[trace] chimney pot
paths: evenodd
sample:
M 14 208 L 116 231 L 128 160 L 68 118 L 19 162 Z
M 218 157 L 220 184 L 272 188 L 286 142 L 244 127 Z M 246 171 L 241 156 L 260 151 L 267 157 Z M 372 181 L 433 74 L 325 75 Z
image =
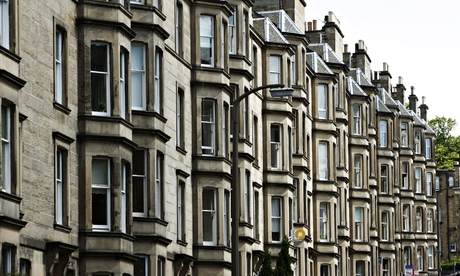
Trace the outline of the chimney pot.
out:
M 383 71 L 388 72 L 389 71 L 389 67 L 387 63 L 385 61 L 383 64 Z
M 348 53 L 348 44 L 344 44 L 344 52 L 347 53 Z
M 312 31 L 312 22 L 308 22 L 308 31 Z
M 317 29 L 317 20 L 315 20 L 317 19 L 313 20 L 313 31 L 316 31 Z
M 422 103 L 424 106 L 425 102 L 426 97 L 424 96 L 422 96 Z
M 413 86 L 411 86 L 411 95 L 414 95 L 415 89 L 415 87 Z
M 398 81 L 399 79 L 398 84 L 403 84 L 403 77 L 401 76 L 399 76 Z

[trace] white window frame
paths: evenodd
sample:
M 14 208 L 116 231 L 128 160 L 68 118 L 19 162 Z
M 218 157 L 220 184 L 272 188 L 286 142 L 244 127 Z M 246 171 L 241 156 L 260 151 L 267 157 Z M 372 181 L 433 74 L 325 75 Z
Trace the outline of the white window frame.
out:
M 202 200 L 202 213 L 203 213 L 202 217 L 203 223 L 202 221 L 203 237 L 203 245 L 208 246 L 212 246 L 216 245 L 217 241 L 217 204 L 216 206 L 217 200 L 217 190 L 210 188 L 206 188 L 201 192 L 203 193 Z M 209 222 L 211 239 L 209 240 L 205 240 L 205 214 L 209 214 L 211 217 L 211 221 Z M 204 203 L 210 203 L 210 209 L 204 209 Z M 209 192 L 212 198 L 205 197 L 205 192 Z
M 55 39 L 55 96 L 55 101 L 60 104 L 63 104 L 63 100 L 64 70 L 64 42 L 65 34 L 60 28 L 56 28 Z M 0 6 L 2 5 L 1 3 L 2 1 L 0 0 Z
M 181 241 L 184 241 L 184 220 L 185 216 L 184 207 L 185 188 L 185 184 L 183 181 L 179 181 L 177 189 L 177 239 Z
M 293 112 L 294 117 L 292 121 L 291 133 L 292 149 L 292 154 L 296 154 L 297 152 L 297 144 L 298 144 L 297 140 L 297 136 L 298 126 L 297 127 L 298 121 L 298 110 L 293 109 L 292 114 Z
M 356 266 L 356 274 L 354 275 L 358 276 L 362 276 L 366 274 L 364 274 L 365 272 L 365 265 L 364 261 L 360 260 L 359 260 L 355 262 Z
M 363 156 L 360 154 L 355 154 L 354 157 L 354 187 L 357 188 L 363 188 L 363 167 L 362 169 L 363 163 Z
M 128 180 L 127 179 L 128 175 L 127 168 L 127 164 L 123 163 L 122 162 L 121 169 L 121 212 L 121 216 L 120 229 L 122 233 L 126 233 L 127 227 L 127 184 Z
M 388 146 L 388 132 L 387 134 L 388 128 L 388 121 L 386 120 L 380 120 L 379 127 L 379 146 L 383 148 L 389 147 Z
M 183 40 L 183 4 L 178 1 L 176 5 L 175 16 L 175 47 L 176 53 L 180 55 L 181 56 L 183 55 L 182 50 L 183 52 L 183 44 L 182 46 Z
M 409 163 L 407 162 L 402 162 L 401 168 L 402 184 L 402 189 L 408 189 L 409 187 Z
M 12 154 L 13 150 L 12 147 L 13 143 L 12 138 L 12 130 L 14 114 L 13 113 L 13 108 L 10 106 L 2 105 L 2 139 L 1 137 L 2 143 L 2 191 L 9 193 L 13 192 L 12 191 Z
M 248 35 L 247 30 L 248 26 L 247 23 L 247 19 L 248 15 L 246 11 L 243 12 L 242 29 L 242 51 L 244 56 L 248 56 L 247 49 L 247 37 Z
M 420 154 L 421 152 L 421 131 L 419 130 L 418 129 L 415 133 L 414 138 L 414 142 L 415 146 L 414 144 L 415 152 L 416 154 Z
M 64 223 L 65 207 L 64 205 L 66 201 L 65 191 L 66 179 L 65 175 L 67 162 L 66 158 L 66 154 L 63 149 L 59 148 L 56 151 L 56 196 L 55 194 L 56 200 L 56 212 L 55 216 L 56 224 L 63 225 Z
M 214 67 L 215 62 L 214 61 L 215 56 L 214 53 L 215 52 L 214 47 L 214 35 L 215 37 L 214 30 L 215 26 L 214 25 L 215 19 L 213 16 L 205 15 L 200 15 L 200 43 L 201 55 L 200 53 L 201 61 L 201 66 L 208 67 Z M 210 55 L 208 60 L 203 59 L 203 49 L 209 49 Z
M 282 163 L 282 126 L 278 124 L 271 124 L 270 129 L 270 138 L 271 160 L 271 168 L 274 169 L 281 169 Z
M 324 141 L 320 141 L 318 147 L 318 165 L 319 169 L 318 171 L 319 175 L 318 175 L 320 180 L 328 180 L 328 143 Z
M 216 104 L 214 99 L 202 99 L 201 125 L 202 131 L 202 143 L 201 147 L 203 155 L 215 155 L 216 153 L 215 144 L 216 146 L 216 136 L 215 125 L 216 113 L 215 109 Z M 205 111 L 210 111 L 210 114 L 203 113 L 205 110 L 204 106 L 211 109 Z M 206 142 L 206 141 L 211 144 L 208 145 L 202 144 Z M 209 131 L 209 133 L 205 133 L 205 131 Z M 210 106 L 206 106 L 209 104 Z M 203 138 L 207 137 L 207 139 Z
M 408 124 L 404 122 L 402 123 L 401 124 L 401 147 L 407 147 L 408 145 Z
M 9 0 L 4 0 L 0 1 L 0 19 L 1 23 L 0 28 L 0 45 L 7 49 L 9 49 L 10 43 L 9 44 L 10 32 L 10 28 L 9 23 L 10 25 L 9 6 Z
M 406 232 L 410 230 L 410 205 L 408 204 L 404 204 L 403 207 L 403 231 Z
M 164 164 L 164 156 L 161 152 L 157 152 L 156 160 L 155 179 L 155 215 L 157 218 L 164 219 Z
M 391 214 L 387 211 L 383 211 L 381 214 L 381 219 L 382 237 L 382 241 L 388 241 L 389 239 L 389 214 Z
M 184 90 L 179 88 L 177 92 L 176 107 L 176 143 L 178 147 L 183 148 L 184 146 L 184 135 L 185 137 L 184 128 L 184 118 L 185 120 L 184 113 Z
M 428 262 L 427 260 L 428 267 L 429 269 L 433 269 L 434 267 L 434 247 L 433 245 L 429 245 L 428 248 L 427 252 Z
M 355 214 L 354 216 L 355 222 L 354 221 L 355 226 L 355 240 L 358 241 L 363 241 L 364 237 L 364 208 L 362 207 L 355 207 Z
M 328 219 L 329 215 L 329 203 L 327 202 L 320 202 L 319 213 L 319 238 L 321 242 L 325 242 L 329 241 L 329 223 Z
M 431 144 L 431 140 L 432 142 L 431 138 L 425 138 L 425 155 L 426 159 L 432 159 Z
M 423 266 L 424 262 L 423 257 L 424 251 L 422 246 L 417 246 L 417 267 L 418 271 L 423 271 L 424 267 Z
M 421 182 L 422 169 L 420 167 L 416 167 L 418 168 L 415 168 L 415 181 L 416 189 L 416 193 L 421 193 L 422 191 L 422 180 Z
M 422 232 L 423 230 L 423 220 L 422 218 L 423 212 L 421 208 L 422 207 L 417 207 L 416 210 L 416 232 Z
M 433 194 L 433 187 L 432 183 L 433 175 L 430 171 L 429 173 L 426 173 L 426 195 L 428 196 L 432 196 Z
M 380 167 L 380 175 L 381 193 L 384 194 L 388 194 L 389 192 L 389 166 L 386 164 L 382 164 Z
M 146 109 L 146 53 L 146 44 L 138 42 L 133 42 L 131 46 L 131 80 L 132 106 L 132 110 L 136 110 L 145 111 Z M 137 76 L 137 78 L 134 77 Z
M 296 56 L 295 54 L 291 56 L 291 83 L 292 85 L 296 85 L 297 83 L 297 75 L 296 60 Z
M 92 194 L 95 190 L 101 192 L 106 195 L 106 224 L 93 224 L 93 231 L 110 231 L 111 219 L 111 179 L 110 175 L 111 169 L 110 158 L 93 158 L 92 163 Z M 94 162 L 99 161 L 105 163 L 106 168 L 104 168 L 107 172 L 106 178 L 107 183 L 95 183 L 95 179 L 97 179 L 96 175 L 102 175 L 102 172 L 95 171 Z
M 91 75 L 93 76 L 94 75 L 99 76 L 97 75 L 105 76 L 105 83 L 106 88 L 105 95 L 106 104 L 105 111 L 93 110 L 94 109 L 93 102 L 93 94 L 91 98 L 92 114 L 92 115 L 103 116 L 110 116 L 111 105 L 111 101 L 110 92 L 111 91 L 110 82 L 111 75 L 110 68 L 110 47 L 108 43 L 94 42 L 91 45 L 91 52 L 93 52 L 93 46 L 96 47 L 102 47 L 102 46 L 106 48 L 106 64 L 107 70 L 105 71 L 101 71 L 93 70 L 93 68 L 91 68 Z M 101 59 L 104 57 L 98 56 L 97 59 Z M 91 55 L 91 59 L 96 58 Z M 92 94 L 96 91 L 91 91 Z
M 271 236 L 272 242 L 276 243 L 280 243 L 282 241 L 283 237 L 283 202 L 282 197 L 272 197 L 271 200 L 271 218 L 272 232 L 271 230 L 272 235 Z M 275 233 L 279 233 L 279 237 L 274 236 Z
M 164 258 L 160 256 L 157 259 L 157 272 L 156 276 L 165 276 L 165 258 Z
M 244 184 L 243 191 L 244 195 L 243 196 L 244 200 L 243 204 L 244 220 L 245 222 L 250 223 L 250 203 L 251 193 L 250 195 L 251 187 L 251 175 L 249 170 L 247 170 L 245 171 L 244 180 Z
M 223 242 L 224 246 L 229 246 L 229 236 L 230 230 L 229 232 L 230 222 L 230 216 L 231 218 L 230 209 L 230 192 L 226 191 L 224 193 L 224 197 L 223 216 L 223 220 L 224 218 L 223 225 Z
M 163 102 L 162 104 L 163 89 L 162 78 L 163 78 L 162 74 L 163 62 L 163 52 L 159 47 L 155 47 L 155 54 L 154 75 L 154 111 L 158 113 L 158 114 L 162 114 L 162 108 Z
M 410 265 L 411 263 L 411 250 L 410 246 L 407 246 L 403 248 L 404 265 Z
M 453 187 L 454 185 L 454 177 L 453 176 L 449 176 L 448 179 L 448 185 L 449 187 Z
M 433 231 L 433 216 L 434 212 L 432 208 L 428 208 L 427 211 L 427 231 L 428 233 L 432 233 Z
M 359 104 L 354 104 L 353 107 L 353 134 L 356 135 L 361 135 L 362 133 L 362 106 Z
M 237 54 L 237 27 L 236 29 L 237 23 L 237 7 L 233 6 L 232 9 L 233 9 L 233 13 L 228 19 L 228 24 L 229 32 L 228 36 L 229 36 L 228 40 L 229 48 L 229 54 Z
M 147 151 L 145 150 L 139 149 L 141 150 L 135 150 L 133 154 L 133 160 L 136 154 L 142 154 L 142 172 L 141 174 L 137 174 L 137 170 L 141 168 L 135 168 L 134 163 L 134 159 L 133 162 L 132 183 L 133 187 L 132 186 L 133 192 L 133 201 L 134 201 L 138 202 L 139 198 L 134 198 L 135 194 L 134 195 L 135 184 L 136 186 L 135 180 L 138 179 L 141 181 L 142 189 L 141 187 L 137 187 L 137 188 L 141 188 L 142 192 L 142 211 L 135 211 L 133 205 L 133 216 L 136 217 L 146 217 L 147 215 L 147 203 L 148 199 L 147 194 L 148 196 L 147 185 Z
M 318 118 L 321 119 L 327 119 L 328 117 L 328 92 L 327 85 L 325 84 L 318 84 L 318 96 L 317 100 L 318 110 Z
M 451 241 L 450 244 L 450 252 L 456 252 L 457 250 L 456 241 Z
M 120 116 L 122 119 L 126 119 L 126 57 L 125 53 L 122 49 L 120 52 L 120 90 L 119 88 L 120 94 Z
M 270 55 L 269 60 L 269 84 L 280 84 L 281 82 L 281 56 L 274 55 Z
M 292 199 L 293 205 L 293 215 L 292 213 L 294 223 L 297 223 L 299 218 L 298 205 L 298 196 L 299 180 L 298 178 L 294 178 L 293 181 L 293 188 L 294 186 L 293 195 L 293 201 Z
M 383 258 L 382 261 L 382 276 L 389 276 L 390 270 L 390 259 L 386 258 Z

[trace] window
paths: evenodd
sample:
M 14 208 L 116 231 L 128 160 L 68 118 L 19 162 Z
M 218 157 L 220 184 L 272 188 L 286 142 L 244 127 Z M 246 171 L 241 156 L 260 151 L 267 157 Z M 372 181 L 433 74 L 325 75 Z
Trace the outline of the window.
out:
M 121 223 L 121 231 L 126 234 L 127 216 L 127 187 L 128 179 L 127 164 L 122 163 L 121 168 L 121 172 L 122 176 L 121 183 Z
M 422 192 L 421 175 L 421 168 L 416 168 L 415 171 L 415 181 L 416 189 L 416 193 L 420 193 Z
M 328 241 L 329 237 L 328 216 L 329 210 L 328 206 L 329 207 L 327 202 L 321 202 L 320 205 L 319 214 L 320 234 L 320 241 Z
M 423 271 L 423 248 L 422 246 L 418 246 L 417 249 L 417 265 L 418 271 Z
M 298 221 L 299 216 L 298 211 L 298 189 L 299 179 L 295 178 L 293 180 L 293 188 L 294 186 L 293 195 L 293 215 L 292 213 L 293 218 L 293 222 L 297 223 Z
M 430 138 L 426 138 L 425 141 L 425 149 L 426 155 L 425 153 L 426 159 L 432 159 L 432 153 L 431 144 L 431 140 Z
M 20 260 L 19 267 L 19 272 L 21 276 L 30 276 L 31 274 L 31 264 L 30 260 L 25 259 L 21 258 Z
M 243 189 L 244 197 L 244 204 L 243 208 L 244 216 L 244 220 L 249 223 L 250 223 L 250 215 L 249 217 L 250 212 L 249 208 L 250 204 L 250 196 L 251 184 L 250 171 L 246 169 L 245 174 L 244 185 Z
M 134 263 L 134 275 L 139 276 L 146 276 L 150 275 L 149 272 L 149 257 L 147 256 L 135 256 L 139 259 Z
M 410 260 L 411 254 L 411 248 L 409 246 L 405 246 L 407 247 L 404 247 L 403 251 L 404 261 L 404 265 L 410 265 L 411 263 L 411 258 Z
M 2 46 L 7 49 L 9 49 L 10 43 L 9 44 L 10 33 L 9 35 L 10 29 L 9 22 L 10 20 L 9 9 L 9 0 L 3 0 L 1 1 L 0 2 L 0 46 Z
M 318 87 L 318 118 L 321 119 L 327 119 L 328 115 L 328 104 L 327 85 L 325 84 L 319 84 Z
M 364 209 L 361 207 L 356 207 L 355 210 L 355 240 L 358 241 L 362 241 L 363 239 L 363 230 L 364 232 L 363 217 Z
M 402 180 L 402 188 L 404 189 L 408 189 L 409 187 L 408 173 L 409 171 L 409 163 L 407 162 L 402 162 L 401 170 Z
M 179 181 L 177 193 L 177 236 L 178 240 L 183 241 L 185 240 L 185 234 L 184 230 L 185 220 L 185 207 L 184 202 L 185 188 L 185 184 L 183 181 Z
M 127 111 L 126 100 L 127 97 L 126 92 L 126 83 L 127 85 L 126 78 L 126 55 L 125 51 L 121 49 L 120 52 L 120 104 L 120 117 L 124 119 L 126 118 Z
M 449 187 L 453 187 L 454 185 L 454 177 L 453 176 L 449 176 L 448 179 L 448 183 Z
M 54 81 L 55 95 L 55 102 L 60 104 L 64 104 L 64 100 L 65 78 L 65 56 L 64 52 L 65 48 L 65 39 L 66 35 L 64 31 L 60 28 L 56 26 L 55 41 L 55 77 Z M 0 5 L 1 7 L 1 0 Z
M 176 6 L 175 15 L 175 47 L 176 53 L 180 55 L 181 56 L 183 56 L 183 8 L 182 3 L 178 2 L 177 2 Z
M 381 165 L 380 168 L 380 175 L 381 193 L 386 194 L 390 193 L 389 192 L 389 185 L 388 180 L 389 182 L 388 173 L 388 165 Z
M 354 187 L 358 188 L 362 188 L 363 183 L 362 182 L 363 177 L 362 168 L 362 155 L 358 154 L 355 154 L 354 157 Z
M 435 187 L 436 191 L 439 191 L 440 189 L 440 178 L 437 176 L 435 179 Z
M 59 148 L 56 150 L 55 169 L 56 176 L 55 207 L 55 220 L 56 224 L 63 225 L 68 225 L 67 200 L 67 191 L 68 187 L 67 178 L 67 158 L 68 154 L 66 150 Z
M 390 260 L 386 258 L 385 258 L 383 259 L 382 260 L 382 276 L 389 276 L 390 274 Z
M 365 265 L 364 261 L 356 261 L 356 274 L 354 275 L 358 276 L 362 276 L 366 274 L 364 274 L 365 270 Z
M 184 90 L 180 88 L 179 88 L 177 93 L 176 106 L 176 142 L 177 146 L 181 148 L 185 148 L 185 142 L 184 140 L 185 130 L 184 119 L 185 121 L 184 112 Z
M 297 75 L 296 77 L 297 72 L 296 63 L 296 55 L 293 55 L 291 58 L 291 83 L 292 85 L 296 85 L 297 81 Z
M 160 114 L 162 114 L 162 81 L 163 53 L 161 49 L 157 47 L 155 50 L 155 60 L 154 71 L 155 69 L 154 76 L 154 111 Z
M 2 253 L 1 257 L 2 265 L 2 269 L 3 275 L 12 275 L 9 273 L 13 273 L 15 270 L 14 263 L 15 265 L 15 247 L 7 245 L 8 244 L 3 243 L 1 253 Z
M 253 142 L 252 146 L 253 152 L 254 162 L 257 166 L 259 162 L 259 154 L 258 131 L 259 133 L 258 124 L 258 118 L 255 116 L 254 115 L 253 122 Z
M 255 48 L 254 46 L 252 55 L 253 59 L 252 72 L 254 78 L 253 79 L 253 87 L 257 87 L 258 85 L 258 54 L 256 46 Z
M 298 127 L 297 129 L 298 119 L 298 112 L 297 110 L 293 110 L 293 113 L 294 117 L 292 123 L 291 133 L 292 149 L 292 154 L 296 154 L 297 152 L 298 143 L 297 140 L 297 135 Z
M 387 125 L 389 123 L 385 120 L 380 120 L 379 137 L 379 146 L 382 147 L 386 148 L 388 145 L 388 138 L 387 140 L 388 131 Z
M 203 245 L 216 245 L 217 236 L 216 205 L 216 190 L 208 188 L 203 190 L 202 203 L 203 237 Z
M 361 105 L 357 104 L 354 104 L 353 107 L 353 134 L 357 135 L 361 135 L 362 133 L 362 114 Z
M 233 14 L 229 17 L 228 21 L 229 31 L 229 37 L 228 41 L 229 45 L 229 53 L 232 54 L 237 54 L 237 49 L 236 45 L 237 45 L 236 41 L 237 37 L 236 20 L 236 13 L 237 15 L 236 7 L 232 7 L 233 9 Z
M 160 3 L 160 0 L 153 0 L 153 6 L 158 9 L 159 9 L 160 5 L 159 1 Z
M 111 215 L 110 192 L 111 185 L 110 180 L 110 160 L 106 158 L 93 158 L 92 163 L 92 218 L 93 230 L 110 231 L 110 219 Z
M 147 152 L 144 150 L 134 150 L 133 154 L 132 179 L 132 183 L 133 201 L 132 205 L 133 211 L 133 216 L 147 216 L 147 197 L 148 193 L 147 188 Z
M 433 210 L 434 209 L 430 208 L 428 209 L 427 210 L 427 232 L 432 233 L 433 231 Z
M 270 82 L 270 84 L 277 84 L 281 83 L 281 56 L 277 56 L 271 55 L 269 58 Z
M 202 15 L 200 17 L 200 38 L 201 60 L 201 65 L 206 66 L 214 66 L 214 19 L 212 16 Z
M 92 43 L 91 48 L 91 96 L 92 114 L 95 115 L 109 116 L 110 112 L 110 64 L 109 66 L 110 56 L 109 45 L 105 43 Z
M 225 71 L 226 67 L 226 59 L 227 61 L 226 46 L 227 27 L 227 23 L 225 22 L 223 22 L 221 26 L 221 62 L 222 66 L 221 66 Z
M 163 178 L 164 170 L 164 156 L 161 152 L 157 152 L 156 163 L 156 183 L 155 192 L 155 214 L 157 218 L 165 219 L 164 218 L 164 195 L 163 197 L 164 189 L 164 182 Z
M 2 120 L 2 172 L 2 190 L 8 193 L 12 193 L 12 163 L 13 145 L 12 141 L 13 127 L 13 121 L 14 117 L 13 108 L 9 106 L 2 105 L 2 114 L 1 112 Z
M 416 154 L 420 154 L 421 152 L 421 130 L 420 132 L 419 130 L 415 132 L 414 142 L 415 146 L 415 152 Z
M 429 245 L 428 248 L 427 252 L 428 258 L 428 267 L 429 269 L 433 269 L 434 267 L 434 247 L 433 245 Z
M 325 264 L 321 264 L 320 269 L 320 276 L 330 276 L 330 265 Z
M 229 157 L 228 142 L 229 144 L 229 124 L 228 126 L 229 118 L 229 105 L 226 103 L 224 103 L 224 105 L 222 117 L 222 148 L 223 156 L 225 157 Z
M 335 103 L 335 107 L 339 107 L 340 105 L 339 90 L 339 86 L 336 82 L 336 84 L 334 84 L 334 89 Z
M 254 194 L 254 209 L 253 207 L 254 215 L 254 223 L 253 221 L 254 229 L 254 238 L 257 240 L 259 240 L 259 201 L 259 192 L 255 191 Z
M 244 56 L 247 56 L 247 38 L 248 34 L 247 29 L 248 27 L 247 22 L 247 18 L 248 16 L 247 11 L 244 11 L 243 15 L 242 30 L 242 51 Z
M 423 228 L 422 213 L 423 212 L 421 207 L 417 207 L 416 212 L 416 232 L 422 232 Z
M 278 197 L 272 197 L 271 202 L 271 216 L 272 230 L 271 232 L 272 242 L 281 242 L 282 240 L 282 198 Z
M 215 130 L 215 101 L 210 99 L 203 99 L 202 102 L 201 120 L 202 134 L 202 155 L 215 155 L 215 141 L 216 137 Z
M 165 276 L 165 258 L 159 256 L 157 260 L 157 274 L 155 275 L 160 276 Z
M 318 153 L 318 157 L 319 175 L 319 179 L 322 180 L 327 180 L 328 178 L 328 147 L 327 142 L 319 142 Z
M 387 211 L 383 211 L 381 215 L 381 221 L 382 241 L 388 241 L 389 239 L 389 212 Z
M 271 124 L 270 133 L 271 141 L 270 139 L 271 149 L 271 168 L 277 169 L 281 169 L 281 158 L 282 154 L 281 153 L 282 149 L 281 142 L 281 126 L 276 124 Z
M 456 242 L 455 241 L 451 241 L 450 244 L 450 251 L 452 252 L 456 252 L 457 251 L 456 248 Z
M 432 177 L 432 173 L 426 173 L 426 195 L 428 196 L 432 196 L 433 194 Z
M 408 132 L 408 124 L 406 123 L 401 123 L 401 147 L 407 147 L 408 145 L 408 136 L 407 138 Z
M 403 207 L 403 231 L 409 231 L 410 229 L 410 205 L 408 204 L 404 204 Z
M 229 229 L 230 225 L 230 215 L 231 217 L 230 210 L 230 193 L 229 191 L 225 191 L 224 196 L 224 208 L 223 219 L 224 217 L 223 224 L 223 242 L 224 246 L 229 246 L 230 244 L 229 237 L 230 237 L 229 233 L 230 233 Z

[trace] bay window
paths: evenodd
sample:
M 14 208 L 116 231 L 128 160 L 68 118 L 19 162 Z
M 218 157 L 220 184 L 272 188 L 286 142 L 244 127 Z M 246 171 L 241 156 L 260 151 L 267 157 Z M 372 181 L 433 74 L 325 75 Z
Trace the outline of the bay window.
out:
M 328 104 L 327 85 L 325 84 L 319 84 L 318 87 L 318 98 L 317 102 L 318 108 L 318 118 L 321 119 L 327 119 L 328 115 Z
M 91 98 L 92 114 L 94 115 L 109 116 L 111 108 L 110 105 L 110 51 L 108 43 L 99 43 L 93 42 L 91 45 Z
M 269 84 L 280 84 L 281 82 L 281 56 L 271 55 L 269 58 L 269 70 L 270 74 L 269 79 Z
M 147 216 L 147 197 L 148 193 L 147 188 L 147 152 L 144 150 L 134 150 L 133 154 L 132 177 L 132 182 L 133 204 L 133 216 Z
M 210 67 L 214 66 L 214 17 L 206 15 L 200 15 L 200 43 L 201 61 L 201 65 Z
M 354 157 L 354 187 L 358 188 L 362 188 L 363 183 L 363 174 L 362 172 L 363 156 L 359 154 L 355 154 Z
M 145 44 L 141 43 L 134 42 L 131 46 L 131 79 L 132 101 L 132 110 L 146 110 L 146 48 Z
M 381 165 L 380 174 L 380 179 L 381 193 L 386 194 L 390 193 L 389 192 L 389 186 L 388 169 L 388 165 Z
M 357 135 L 361 135 L 362 133 L 362 114 L 361 105 L 357 104 L 354 104 L 353 107 L 353 134 Z
M 270 134 L 271 156 L 271 168 L 277 169 L 281 169 L 281 161 L 282 153 L 281 138 L 282 140 L 281 133 L 281 125 L 273 124 L 272 124 L 270 128 Z
M 363 233 L 364 229 L 363 220 L 364 208 L 360 207 L 356 207 L 355 210 L 355 218 L 354 216 L 355 222 L 355 240 L 358 241 L 362 241 L 363 239 Z
M 216 193 L 216 189 L 209 188 L 205 188 L 202 192 L 202 218 L 203 240 L 203 245 L 216 245 L 217 239 L 217 230 L 216 197 L 217 197 Z
M 319 142 L 318 153 L 318 159 L 319 175 L 319 179 L 322 180 L 327 180 L 328 178 L 328 146 L 327 142 Z
M 389 239 L 389 213 L 388 211 L 384 211 L 381 215 L 381 227 L 382 241 L 388 241 Z
M 408 145 L 408 124 L 406 123 L 401 123 L 401 147 L 407 147 Z
M 319 215 L 319 222 L 320 226 L 319 233 L 320 241 L 328 241 L 329 239 L 329 228 L 328 224 L 329 208 L 329 203 L 325 202 L 320 202 Z
M 385 120 L 380 120 L 379 126 L 379 146 L 382 147 L 386 148 L 388 145 L 388 122 Z
M 13 157 L 12 159 L 13 147 L 13 143 L 12 139 L 13 135 L 13 124 L 14 114 L 12 106 L 2 105 L 1 109 L 2 131 L 2 167 L 2 185 L 1 190 L 11 194 L 12 190 L 12 165 Z
M 110 195 L 111 195 L 110 159 L 106 158 L 93 158 L 92 163 L 92 218 L 93 230 L 106 231 L 110 231 L 111 205 Z
M 215 127 L 215 101 L 211 99 L 202 99 L 201 117 L 202 139 L 202 147 L 201 145 L 203 155 L 215 155 L 215 142 L 216 138 Z
M 278 197 L 272 197 L 271 200 L 271 222 L 272 226 L 271 237 L 273 242 L 281 242 L 283 237 L 282 232 L 282 198 Z

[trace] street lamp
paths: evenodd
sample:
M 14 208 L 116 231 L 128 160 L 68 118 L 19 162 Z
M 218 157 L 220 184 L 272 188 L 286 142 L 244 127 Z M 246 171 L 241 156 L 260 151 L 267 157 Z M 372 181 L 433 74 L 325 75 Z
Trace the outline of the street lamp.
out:
M 238 155 L 239 122 L 239 103 L 250 95 L 258 91 L 265 89 L 269 89 L 273 97 L 293 96 L 293 88 L 283 88 L 284 84 L 270 84 L 254 88 L 240 95 L 232 101 L 233 109 L 233 133 L 232 144 L 233 148 L 232 157 L 232 175 L 231 206 L 232 228 L 232 241 L 231 239 L 232 253 L 231 257 L 232 263 L 232 276 L 239 276 L 239 221 L 240 211 L 239 198 L 240 188 L 239 184 Z

